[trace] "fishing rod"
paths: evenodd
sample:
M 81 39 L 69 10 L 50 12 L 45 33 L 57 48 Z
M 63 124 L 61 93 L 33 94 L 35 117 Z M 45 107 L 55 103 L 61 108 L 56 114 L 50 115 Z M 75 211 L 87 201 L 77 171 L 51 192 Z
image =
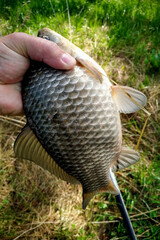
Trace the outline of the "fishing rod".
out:
M 123 221 L 125 225 L 128 232 L 128 234 L 131 240 L 137 240 L 132 224 L 128 213 L 120 191 L 116 178 L 113 172 L 110 169 L 110 174 L 112 181 L 117 189 L 119 194 L 116 195 L 116 201 L 119 209 L 123 218 Z

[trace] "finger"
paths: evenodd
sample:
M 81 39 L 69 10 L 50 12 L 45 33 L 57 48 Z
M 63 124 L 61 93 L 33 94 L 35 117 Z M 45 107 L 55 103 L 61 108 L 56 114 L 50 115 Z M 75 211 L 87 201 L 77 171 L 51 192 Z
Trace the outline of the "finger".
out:
M 19 115 L 23 114 L 23 109 L 22 98 L 19 86 L 18 84 L 13 84 L 9 85 L 0 85 L 0 114 L 3 115 Z
M 31 58 L 32 60 L 41 61 L 51 66 L 52 67 L 59 69 L 69 69 L 73 67 L 76 63 L 76 60 L 60 48 L 53 42 L 40 38 L 28 35 L 29 34 L 21 33 L 14 33 L 9 35 L 2 38 L 1 41 L 9 48 L 21 55 L 22 55 L 27 58 Z
M 19 54 L 10 48 L 9 49 L 6 45 L 1 42 L 0 43 L 0 84 L 10 84 L 18 82 L 22 80 L 24 74 L 27 70 L 30 64 L 30 60 L 27 58 Z

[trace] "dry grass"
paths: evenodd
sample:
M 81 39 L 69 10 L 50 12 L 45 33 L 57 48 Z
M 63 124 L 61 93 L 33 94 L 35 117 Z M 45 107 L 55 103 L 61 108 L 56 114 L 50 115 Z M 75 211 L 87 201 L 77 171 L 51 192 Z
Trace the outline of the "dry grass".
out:
M 101 239 L 105 240 L 109 239 L 107 236 L 106 230 L 111 233 L 113 229 L 118 228 L 118 223 L 121 217 L 116 206 L 111 197 L 108 198 L 108 194 L 96 196 L 90 204 L 86 211 L 81 210 L 82 198 L 82 193 L 81 186 L 73 186 L 62 181 L 56 178 L 32 163 L 24 161 L 20 162 L 14 158 L 13 144 L 21 128 L 25 123 L 25 119 L 18 117 L 16 118 L 0 116 L 0 125 L 1 129 L 0 136 L 1 140 L 0 153 L 0 187 L 1 191 L 0 202 L 0 231 L 1 239 L 6 240 L 10 239 L 37 240 L 41 239 L 45 240 L 58 239 L 76 239 L 80 240 Z M 144 170 L 144 165 L 146 170 L 150 168 L 152 159 L 156 157 L 157 151 L 157 142 L 159 138 L 157 127 L 160 122 L 159 101 L 160 103 L 160 86 L 158 81 L 153 82 L 151 78 L 152 83 L 141 90 L 147 95 L 148 99 L 147 109 L 152 114 L 146 129 L 140 145 L 141 161 L 139 164 L 117 174 L 123 194 L 128 194 L 128 190 L 133 196 L 139 196 L 142 200 L 145 194 L 150 201 L 150 194 L 158 194 L 158 189 L 155 193 L 155 185 L 151 192 L 152 184 L 144 182 L 147 178 L 148 172 Z M 122 56 L 113 57 L 111 51 L 109 54 L 102 43 L 101 48 L 97 48 L 98 53 L 103 52 L 102 57 L 92 50 L 98 45 L 96 37 L 94 41 L 89 37 L 85 36 L 85 50 L 103 65 L 105 70 L 111 79 L 120 84 L 132 86 L 139 88 L 139 83 L 144 81 L 145 75 L 135 68 L 131 61 Z M 138 139 L 146 115 L 142 112 L 133 115 L 122 116 L 124 139 L 124 143 L 134 147 Z M 154 218 L 149 215 L 153 210 L 158 212 L 159 208 L 154 203 L 150 206 L 150 210 L 146 211 L 146 203 L 139 202 L 144 206 L 138 205 L 138 201 L 131 206 L 132 202 L 129 198 L 130 215 L 136 222 L 141 217 L 146 218 L 153 221 L 153 226 L 159 224 L 156 217 Z M 104 62 L 104 54 L 112 55 L 112 59 Z M 97 204 L 101 202 L 107 206 L 100 209 Z M 81 38 L 77 38 L 77 45 L 81 46 Z M 138 238 L 142 239 L 148 228 Z M 137 173 L 137 181 L 133 180 Z M 146 191 L 146 185 L 148 188 L 148 194 Z
M 60 234 L 60 238 L 55 238 L 60 240 L 63 235 L 62 230 L 63 229 L 65 238 L 65 228 L 72 237 L 66 239 L 77 239 L 77 235 L 81 229 L 86 229 L 90 218 L 88 217 L 91 210 L 83 211 L 81 207 L 82 203 L 82 191 L 80 185 L 73 186 L 65 182 L 58 179 L 34 164 L 26 161 L 20 162 L 14 158 L 13 145 L 17 134 L 20 130 L 20 126 L 17 126 L 17 121 L 22 121 L 18 118 L 15 124 L 14 118 L 11 120 L 1 117 L 1 156 L 0 169 L 1 175 L 0 186 L 1 190 L 0 202 L 3 206 L 2 210 L 11 215 L 7 222 L 3 222 L 3 212 L 0 219 L 1 223 L 0 228 L 5 228 L 7 233 L 12 232 L 13 237 L 11 239 L 32 239 L 33 235 L 35 239 L 53 239 Z M 3 239 L 10 239 L 9 237 L 3 236 Z M 93 226 L 89 227 L 94 231 Z M 95 234 L 95 239 L 98 239 Z

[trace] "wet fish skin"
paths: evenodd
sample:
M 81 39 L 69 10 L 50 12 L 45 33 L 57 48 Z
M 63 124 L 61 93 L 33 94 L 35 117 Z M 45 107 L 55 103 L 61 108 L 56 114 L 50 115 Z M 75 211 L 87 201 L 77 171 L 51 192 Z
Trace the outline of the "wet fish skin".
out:
M 121 130 L 119 114 L 111 95 L 111 91 L 107 84 L 98 82 L 92 75 L 88 74 L 87 70 L 81 66 L 77 66 L 71 71 L 56 70 L 42 63 L 33 62 L 30 69 L 24 79 L 22 86 L 22 91 L 24 110 L 27 117 L 27 122 L 45 149 L 62 169 L 75 178 L 82 184 L 84 193 L 96 191 L 100 189 L 106 188 L 110 181 L 109 172 L 110 167 L 113 161 L 119 156 L 121 148 Z
M 122 135 L 120 117 L 119 112 L 130 113 L 140 110 L 140 105 L 144 106 L 146 103 L 146 98 L 144 94 L 132 88 L 121 86 L 113 86 L 102 68 L 91 58 L 80 49 L 55 32 L 49 29 L 43 29 L 39 31 L 39 36 L 54 41 L 63 49 L 73 56 L 77 61 L 76 66 L 71 70 L 58 70 L 50 67 L 43 63 L 33 61 L 22 82 L 22 94 L 24 110 L 27 120 L 26 126 L 17 138 L 14 149 L 16 156 L 20 159 L 25 159 L 30 160 L 64 180 L 73 183 L 81 183 L 83 188 L 83 208 L 85 208 L 92 197 L 96 194 L 103 191 L 115 194 L 119 193 L 110 176 L 110 171 L 115 171 L 125 168 L 139 160 L 139 155 L 136 151 L 122 147 Z

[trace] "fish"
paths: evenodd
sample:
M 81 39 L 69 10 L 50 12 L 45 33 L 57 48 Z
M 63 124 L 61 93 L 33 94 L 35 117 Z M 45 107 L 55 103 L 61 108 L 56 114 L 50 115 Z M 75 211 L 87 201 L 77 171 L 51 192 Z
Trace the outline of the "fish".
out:
M 83 209 L 85 209 L 90 201 L 96 194 L 104 192 L 115 194 L 119 193 L 111 177 L 110 172 L 115 172 L 136 163 L 139 159 L 139 153 L 133 149 L 123 146 L 122 139 L 122 130 L 120 117 L 120 113 L 130 114 L 138 111 L 141 107 L 146 105 L 147 98 L 143 93 L 131 87 L 116 85 L 111 82 L 105 72 L 99 64 L 83 51 L 68 40 L 54 31 L 47 28 L 42 28 L 38 33 L 38 37 L 55 42 L 58 46 L 76 59 L 76 64 L 74 68 L 70 70 L 63 70 L 55 69 L 42 62 L 31 61 L 31 64 L 22 81 L 22 96 L 24 111 L 27 121 L 25 126 L 17 138 L 14 145 L 15 156 L 19 159 L 23 159 L 31 161 L 53 174 L 59 178 L 72 184 L 82 184 L 82 189 Z

